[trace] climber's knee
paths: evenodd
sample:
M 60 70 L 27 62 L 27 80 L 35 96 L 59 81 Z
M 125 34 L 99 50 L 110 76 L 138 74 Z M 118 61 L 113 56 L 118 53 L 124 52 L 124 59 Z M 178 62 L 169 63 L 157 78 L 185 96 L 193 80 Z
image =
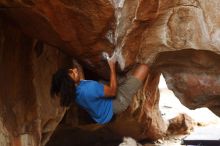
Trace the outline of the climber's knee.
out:
M 149 66 L 146 64 L 139 64 L 134 70 L 132 74 L 133 76 L 143 82 L 146 78 L 147 74 L 148 76 Z

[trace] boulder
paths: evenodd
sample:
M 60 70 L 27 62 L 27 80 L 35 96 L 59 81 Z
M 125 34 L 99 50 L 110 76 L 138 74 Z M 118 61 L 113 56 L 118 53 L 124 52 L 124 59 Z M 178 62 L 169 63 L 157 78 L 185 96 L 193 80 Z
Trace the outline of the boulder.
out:
M 58 67 L 66 61 L 67 61 L 67 57 L 57 49 L 51 46 L 44 44 L 41 42 L 30 38 L 20 32 L 17 28 L 6 23 L 1 23 L 0 36 L 0 64 L 1 68 L 0 77 L 0 139 L 0 145 L 5 146 L 22 146 L 31 145 L 35 146 L 40 145 L 44 145 L 49 139 L 55 129 L 61 120 L 66 110 L 66 109 L 59 106 L 59 98 L 53 99 L 50 98 L 50 87 L 51 77 Z
M 134 98 L 129 108 L 123 113 L 117 116 L 115 121 L 109 125 L 110 129 L 119 135 L 131 136 L 139 140 L 146 139 L 154 140 L 163 137 L 166 133 L 168 125 L 163 120 L 158 107 L 159 97 L 158 84 L 160 75 L 163 74 L 169 87 L 181 101 L 185 105 L 190 108 L 209 107 L 215 114 L 220 115 L 219 88 L 219 50 L 220 45 L 219 34 L 220 24 L 218 18 L 220 2 L 215 0 L 99 0 L 94 1 L 88 0 L 75 1 L 63 0 L 33 1 L 29 0 L 1 0 L 0 5 L 0 66 L 3 70 L 0 74 L 0 101 L 0 129 L 0 133 L 3 137 L 0 142 L 8 144 L 15 144 L 45 145 L 53 131 L 65 113 L 65 109 L 59 106 L 59 99 L 52 100 L 48 92 L 52 73 L 58 68 L 70 60 L 68 56 L 75 58 L 82 66 L 86 74 L 98 80 L 109 80 L 109 68 L 105 61 L 101 61 L 100 55 L 103 50 L 110 53 L 117 52 L 119 65 L 118 71 L 123 77 L 136 63 L 145 63 L 150 65 L 150 73 L 143 87 Z M 67 116 L 70 124 L 74 126 L 86 126 L 86 119 L 78 120 L 79 111 L 72 107 L 73 116 Z
M 197 125 L 196 124 L 192 118 L 186 114 L 182 113 L 172 119 L 169 120 L 169 124 L 168 129 L 167 131 L 168 135 L 181 135 L 188 134 L 195 128 L 193 127 Z

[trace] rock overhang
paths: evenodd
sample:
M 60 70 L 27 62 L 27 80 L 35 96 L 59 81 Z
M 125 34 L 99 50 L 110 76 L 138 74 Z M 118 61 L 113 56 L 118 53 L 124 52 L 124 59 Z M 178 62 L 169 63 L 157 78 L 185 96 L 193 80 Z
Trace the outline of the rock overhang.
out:
M 116 51 L 119 55 L 119 64 L 122 70 L 127 69 L 131 66 L 137 63 L 147 63 L 151 65 L 151 74 L 143 89 L 140 92 L 139 97 L 134 99 L 135 102 L 140 104 L 131 106 L 132 112 L 128 112 L 133 121 L 127 120 L 127 125 L 123 122 L 125 129 L 129 125 L 133 124 L 137 127 L 142 127 L 147 126 L 143 130 L 135 131 L 134 136 L 141 139 L 148 137 L 155 139 L 162 136 L 166 131 L 166 127 L 157 108 L 157 102 L 159 98 L 157 87 L 159 74 L 163 73 L 169 86 L 181 101 L 189 107 L 194 108 L 205 106 L 209 106 L 215 113 L 219 115 L 219 64 L 218 56 L 220 44 L 219 31 L 220 27 L 218 17 L 220 2 L 213 0 L 208 1 L 198 0 L 132 0 L 118 1 L 116 5 L 108 0 L 99 0 L 95 2 L 89 0 L 85 1 L 51 0 L 46 2 L 42 1 L 4 1 L 0 2 L 1 8 L 0 13 L 9 20 L 13 22 L 24 33 L 34 39 L 40 40 L 62 50 L 67 54 L 72 56 L 78 60 L 83 66 L 96 73 L 102 78 L 108 79 L 108 68 L 104 62 L 100 61 L 100 55 L 102 51 L 111 52 Z M 115 127 L 116 131 L 124 133 L 116 128 L 121 124 L 120 121 Z M 130 135 L 133 131 L 135 128 L 130 130 Z M 146 97 L 140 100 L 140 96 Z M 147 131 L 148 127 L 152 131 Z

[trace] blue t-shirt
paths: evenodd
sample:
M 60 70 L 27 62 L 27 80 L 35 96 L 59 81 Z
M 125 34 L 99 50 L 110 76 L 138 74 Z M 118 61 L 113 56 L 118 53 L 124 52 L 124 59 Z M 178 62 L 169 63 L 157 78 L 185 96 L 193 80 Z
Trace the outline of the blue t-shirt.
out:
M 112 103 L 112 99 L 108 99 L 104 97 L 104 85 L 92 80 L 81 80 L 79 84 L 76 88 L 76 99 L 75 99 L 78 104 L 86 110 L 87 110 L 90 115 L 97 123 L 102 124 L 106 123 L 110 121 L 113 115 Z

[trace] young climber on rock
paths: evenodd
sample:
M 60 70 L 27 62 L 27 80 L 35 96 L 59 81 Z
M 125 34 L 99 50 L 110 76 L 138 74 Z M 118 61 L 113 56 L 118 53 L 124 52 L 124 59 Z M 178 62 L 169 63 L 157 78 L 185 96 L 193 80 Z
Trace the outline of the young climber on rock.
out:
M 100 124 L 108 123 L 112 119 L 113 115 L 121 112 L 127 109 L 127 108 L 131 102 L 132 98 L 140 87 L 141 87 L 148 73 L 148 65 L 144 64 L 139 64 L 134 70 L 130 76 L 119 86 L 117 86 L 116 72 L 115 67 L 117 56 L 115 52 L 112 57 L 108 57 L 108 53 L 104 55 L 108 62 L 110 69 L 110 85 L 100 83 L 96 81 L 92 80 L 85 80 L 80 77 L 79 72 L 76 66 L 72 66 L 59 69 L 56 73 L 53 74 L 51 88 L 51 93 L 52 97 L 56 95 L 60 96 L 60 100 L 61 106 L 69 106 L 74 99 L 78 105 L 87 111 L 93 120 Z

